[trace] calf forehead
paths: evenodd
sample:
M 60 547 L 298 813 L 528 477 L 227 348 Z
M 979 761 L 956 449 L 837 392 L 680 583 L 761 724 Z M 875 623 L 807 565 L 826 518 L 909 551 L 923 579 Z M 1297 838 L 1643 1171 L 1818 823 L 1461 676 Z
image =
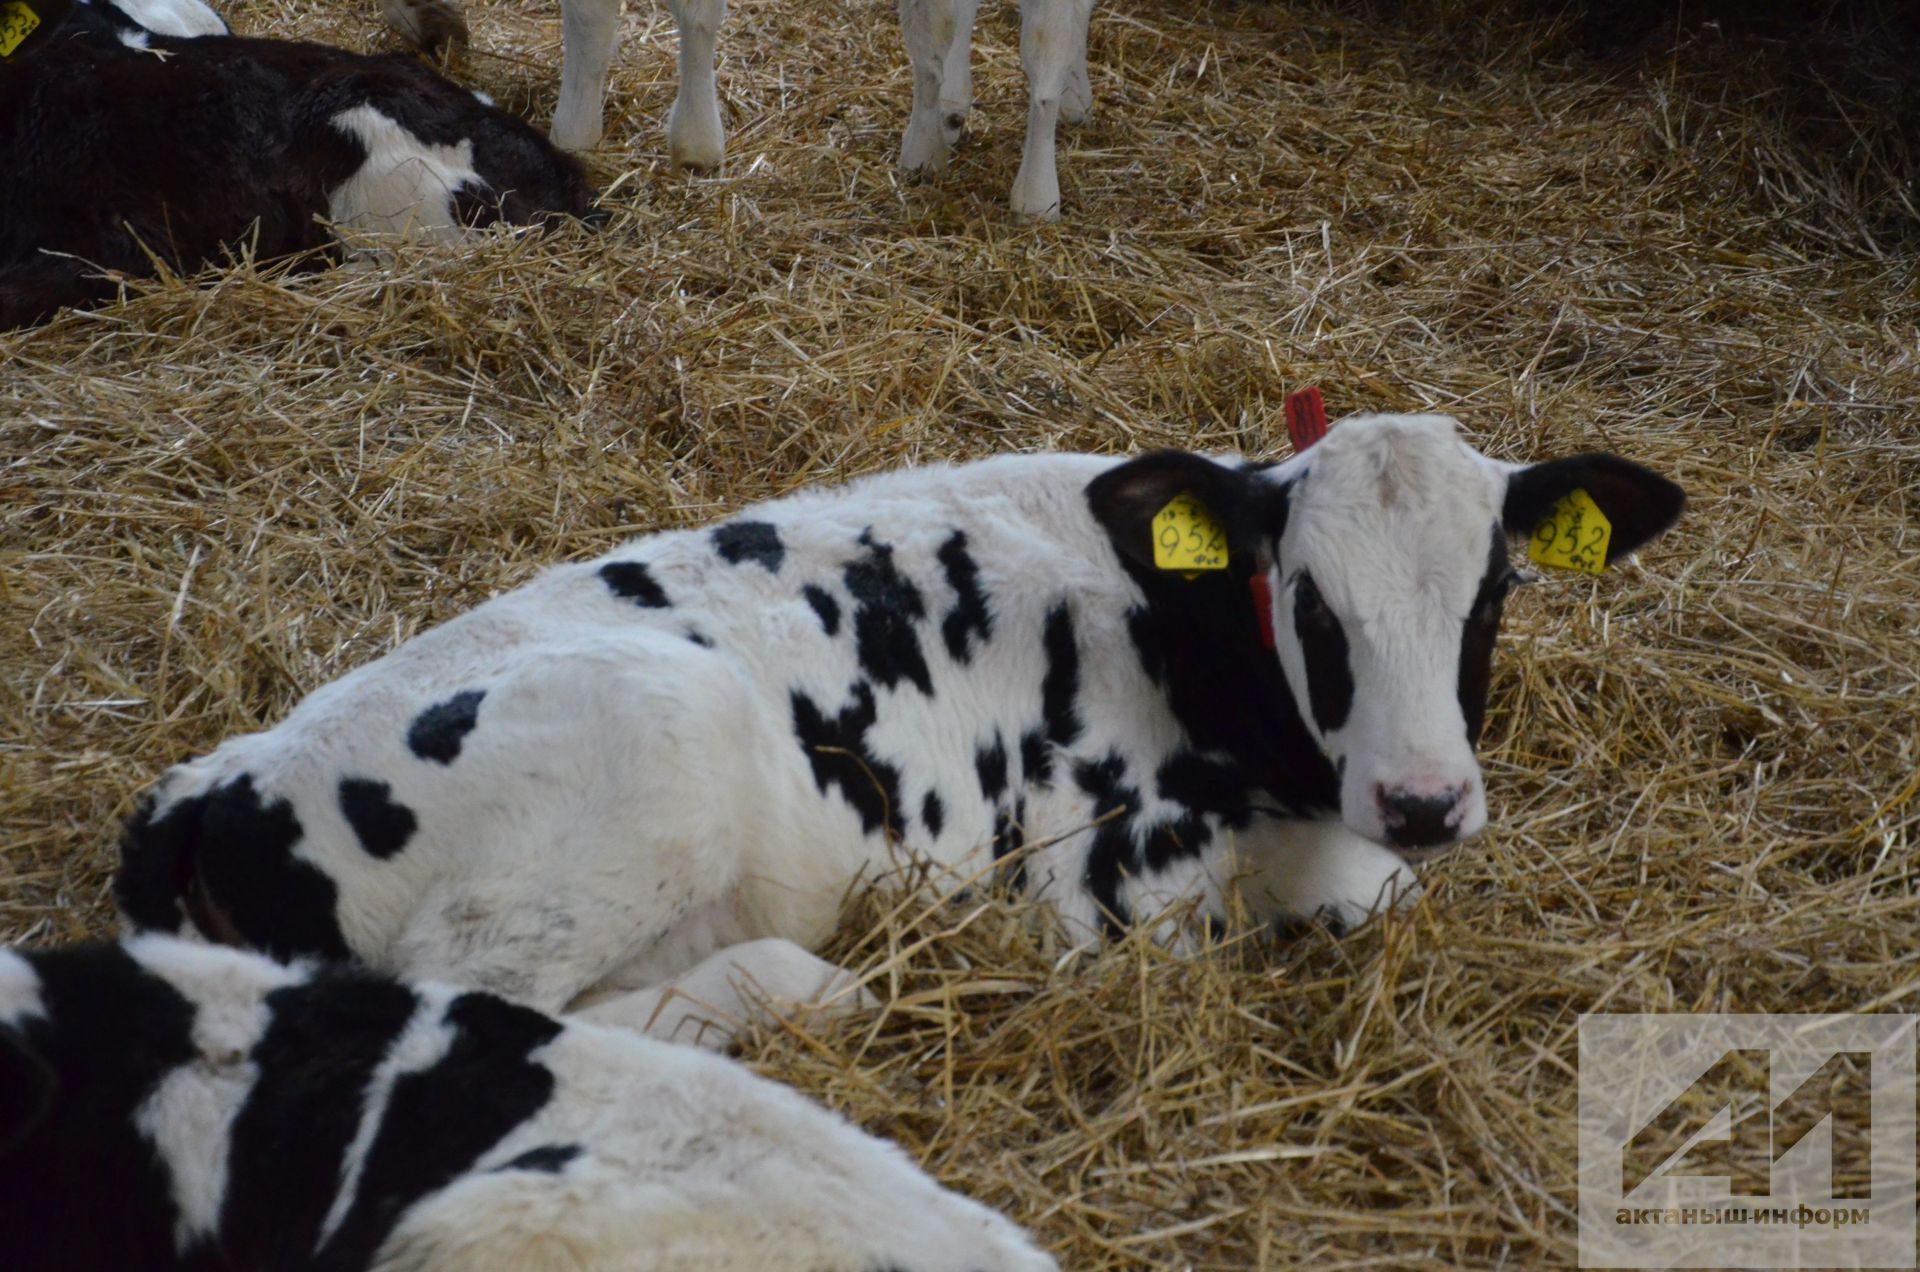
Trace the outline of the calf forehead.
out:
M 1350 421 L 1335 429 L 1316 447 L 1308 473 L 1295 491 L 1281 556 L 1289 569 L 1307 568 L 1335 605 L 1366 614 L 1427 602 L 1453 608 L 1472 596 L 1487 567 L 1489 537 L 1499 520 L 1503 481 L 1498 470 L 1457 437 L 1452 420 L 1438 415 Z

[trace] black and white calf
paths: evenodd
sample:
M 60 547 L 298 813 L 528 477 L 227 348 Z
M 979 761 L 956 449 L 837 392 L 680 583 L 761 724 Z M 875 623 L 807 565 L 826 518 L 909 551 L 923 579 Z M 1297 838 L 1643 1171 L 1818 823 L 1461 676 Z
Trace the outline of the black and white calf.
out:
M 1519 467 L 1481 457 L 1443 416 L 1351 418 L 1306 454 L 1270 468 L 1170 451 L 1130 460 L 1041 454 L 898 472 L 766 503 L 709 529 L 648 535 L 596 561 L 560 566 L 314 693 L 273 730 L 236 739 L 166 775 L 128 831 L 117 897 L 135 927 L 198 932 L 284 955 L 356 956 L 375 966 L 478 986 L 647 1028 L 679 976 L 718 986 L 737 967 L 777 998 L 808 998 L 835 974 L 805 952 L 828 934 L 847 888 L 903 849 L 972 875 L 1020 845 L 1023 885 L 1083 930 L 1112 929 L 1186 899 L 1224 917 L 1234 884 L 1262 916 L 1361 919 L 1412 878 L 1405 860 L 1480 831 L 1487 808 L 1474 752 L 1509 568 L 1507 538 L 1529 533 L 1561 496 L 1583 488 L 1613 521 L 1612 555 L 1631 552 L 1674 522 L 1684 498 L 1672 482 L 1610 454 Z M 1224 569 L 1198 573 L 1155 566 L 1152 520 L 1183 493 L 1209 509 L 1231 554 Z
M 1017 215 L 1048 219 L 1058 217 L 1060 204 L 1055 147 L 1057 122 L 1082 120 L 1093 105 L 1087 67 L 1087 33 L 1093 0 L 1021 0 L 1021 59 L 1029 81 L 1029 109 L 1023 161 L 1011 189 L 1010 205 Z M 899 0 L 900 21 L 913 70 L 913 104 L 899 159 L 909 170 L 945 171 L 951 147 L 960 140 L 972 102 L 970 44 L 979 0 Z M 725 137 L 715 79 L 716 36 L 727 12 L 727 0 L 666 0 L 679 32 L 678 87 L 668 120 L 669 153 L 675 165 L 704 169 L 718 167 L 724 155 Z M 620 0 L 561 0 L 565 39 L 561 86 L 551 134 L 556 144 L 571 149 L 588 149 L 601 140 L 606 79 L 619 38 Z M 456 0 L 382 0 L 391 25 L 416 42 L 429 47 L 466 35 Z
M 59 308 L 113 293 L 101 270 L 148 276 L 158 263 L 190 272 L 246 249 L 265 259 L 323 247 L 334 241 L 326 221 L 353 228 L 443 237 L 496 221 L 523 223 L 590 214 L 592 193 L 578 164 L 522 122 L 444 80 L 409 56 L 370 57 L 312 44 L 230 37 L 217 15 L 196 0 L 76 0 L 50 37 L 0 76 L 0 329 L 32 322 Z
M 1004 1218 L 935 1184 L 898 1151 L 788 1090 L 720 1057 L 606 1028 L 558 1020 L 487 994 L 399 982 L 350 967 L 283 966 L 258 955 L 154 936 L 117 945 L 0 954 L 0 1266 L 11 1272 L 358 1272 L 629 1272 L 696 1267 L 746 1272 L 1042 1272 L 1055 1266 Z

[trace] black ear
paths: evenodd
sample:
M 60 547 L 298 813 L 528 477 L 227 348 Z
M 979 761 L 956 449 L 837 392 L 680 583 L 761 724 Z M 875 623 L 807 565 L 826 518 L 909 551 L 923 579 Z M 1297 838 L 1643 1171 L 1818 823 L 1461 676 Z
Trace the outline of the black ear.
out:
M 1184 493 L 1200 503 L 1225 532 L 1230 553 L 1251 551 L 1263 535 L 1277 535 L 1284 526 L 1286 499 L 1284 488 L 1255 479 L 1257 469 L 1226 465 L 1188 452 L 1164 449 L 1144 455 L 1102 473 L 1087 486 L 1087 495 L 1094 517 L 1105 528 L 1120 554 L 1146 567 L 1154 568 L 1153 519 L 1173 500 Z
M 1685 507 L 1686 495 L 1678 485 L 1639 464 L 1608 453 L 1588 453 L 1550 461 L 1516 470 L 1510 475 L 1503 510 L 1504 527 L 1510 536 L 1529 537 L 1560 500 L 1576 489 L 1584 490 L 1612 524 L 1607 563 L 1618 561 L 1673 526 Z
M 4 1156 L 18 1146 L 51 1109 L 57 1084 L 53 1070 L 30 1045 L 20 1030 L 0 1025 L 0 1156 Z

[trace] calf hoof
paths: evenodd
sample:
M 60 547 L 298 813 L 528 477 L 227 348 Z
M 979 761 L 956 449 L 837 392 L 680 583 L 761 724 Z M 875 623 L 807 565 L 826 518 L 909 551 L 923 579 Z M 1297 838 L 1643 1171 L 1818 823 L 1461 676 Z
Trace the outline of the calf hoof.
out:
M 899 160 L 900 166 L 907 171 L 934 174 L 944 173 L 948 166 L 950 147 L 943 128 L 924 128 L 910 127 L 903 140 Z
M 435 56 L 441 56 L 457 48 L 464 49 L 469 44 L 469 32 L 460 9 L 450 0 L 382 0 L 384 13 L 390 25 L 413 45 Z
M 1015 182 L 1010 197 L 1010 207 L 1016 217 L 1035 222 L 1051 222 L 1060 218 L 1060 197 L 1057 182 L 1046 182 L 1026 179 L 1024 172 Z
M 557 115 L 550 131 L 550 139 L 556 147 L 569 152 L 583 152 L 591 150 L 598 145 L 603 135 L 603 124 L 597 119 L 590 122 L 564 120 Z

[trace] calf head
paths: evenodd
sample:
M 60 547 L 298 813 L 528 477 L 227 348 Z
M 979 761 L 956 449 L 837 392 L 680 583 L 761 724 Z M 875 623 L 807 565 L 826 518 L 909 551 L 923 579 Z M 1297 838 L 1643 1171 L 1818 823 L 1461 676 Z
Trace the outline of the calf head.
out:
M 1153 579 L 1162 597 L 1169 587 L 1234 588 L 1244 600 L 1243 626 L 1259 619 L 1271 642 L 1227 641 L 1215 646 L 1215 656 L 1271 659 L 1291 710 L 1273 711 L 1272 730 L 1303 730 L 1330 778 L 1324 803 L 1354 832 L 1415 857 L 1470 837 L 1484 828 L 1487 814 L 1482 776 L 1474 753 L 1482 726 L 1492 654 L 1506 592 L 1522 577 L 1510 560 L 1508 539 L 1529 537 L 1564 496 L 1583 489 L 1612 523 L 1608 560 L 1620 559 L 1672 526 L 1685 497 L 1677 485 L 1638 465 L 1610 454 L 1586 454 L 1531 466 L 1488 460 L 1457 437 L 1453 420 L 1440 416 L 1373 416 L 1345 420 L 1309 452 L 1276 467 L 1225 463 L 1183 452 L 1157 452 L 1110 469 L 1088 486 L 1091 508 L 1136 577 Z M 1226 543 L 1229 564 L 1220 572 L 1170 568 L 1154 553 L 1155 517 L 1183 493 L 1204 507 Z M 1244 669 L 1247 686 L 1276 682 L 1270 667 Z

